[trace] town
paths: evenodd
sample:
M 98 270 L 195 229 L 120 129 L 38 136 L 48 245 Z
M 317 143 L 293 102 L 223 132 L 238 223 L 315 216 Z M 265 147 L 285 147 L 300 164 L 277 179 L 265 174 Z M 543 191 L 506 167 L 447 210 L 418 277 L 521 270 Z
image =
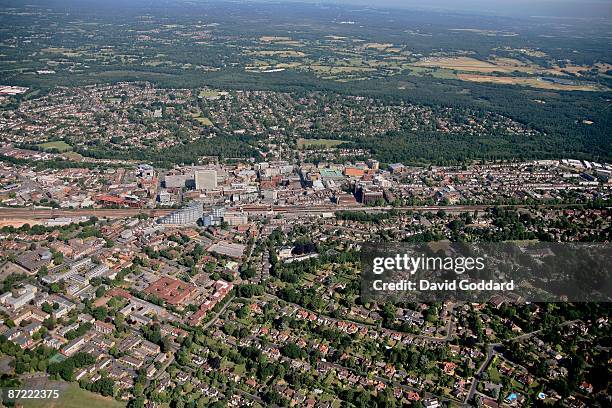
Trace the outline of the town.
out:
M 592 338 L 609 329 L 606 309 L 581 310 L 565 305 L 516 304 L 499 297 L 485 304 L 437 303 L 394 306 L 359 302 L 359 245 L 367 241 L 490 240 L 606 241 L 610 239 L 610 164 L 569 159 L 420 167 L 397 163 L 384 165 L 376 160 L 312 163 L 302 159 L 310 154 L 342 156 L 344 148 L 315 145 L 297 149 L 290 160 L 283 160 L 279 143 L 268 161 L 223 161 L 206 157 L 206 163 L 159 168 L 147 163 L 107 159 L 76 160 L 66 153 L 32 150 L 6 145 L 2 147 L 0 227 L 3 289 L 0 301 L 4 318 L 0 330 L 15 374 L 39 371 L 138 406 L 196 399 L 204 405 L 222 401 L 233 406 L 254 405 L 335 406 L 343 398 L 373 398 L 431 407 L 442 405 L 520 406 L 530 401 L 567 399 L 579 407 L 604 389 L 596 383 L 596 365 L 580 384 L 570 384 L 575 336 Z M 580 349 L 580 359 L 595 359 L 598 349 Z
M 612 190 L 610 7 L 601 0 L 494 1 L 488 0 L 276 1 L 180 0 L 0 0 L 0 406 L 14 408 L 401 408 L 595 408 L 612 406 L 610 381 Z

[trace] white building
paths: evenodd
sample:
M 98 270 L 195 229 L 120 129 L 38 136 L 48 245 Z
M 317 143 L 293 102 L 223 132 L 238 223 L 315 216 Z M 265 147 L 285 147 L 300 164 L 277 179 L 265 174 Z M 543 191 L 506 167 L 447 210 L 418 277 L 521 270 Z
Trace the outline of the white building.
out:
M 0 303 L 8 308 L 13 310 L 17 310 L 24 306 L 34 299 L 37 292 L 37 288 L 30 284 L 26 284 L 21 287 L 16 288 L 11 291 L 4 294 L 0 296 Z

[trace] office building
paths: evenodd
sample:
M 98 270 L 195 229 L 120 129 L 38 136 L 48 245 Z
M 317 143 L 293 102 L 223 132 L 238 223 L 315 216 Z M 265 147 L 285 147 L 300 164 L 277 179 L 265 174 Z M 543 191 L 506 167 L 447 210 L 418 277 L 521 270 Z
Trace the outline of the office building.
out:
M 203 215 L 203 210 L 202 203 L 198 202 L 193 202 L 187 207 L 183 208 L 171 213 L 166 216 L 159 219 L 158 222 L 161 224 L 167 224 L 182 225 L 193 224 L 197 222 Z

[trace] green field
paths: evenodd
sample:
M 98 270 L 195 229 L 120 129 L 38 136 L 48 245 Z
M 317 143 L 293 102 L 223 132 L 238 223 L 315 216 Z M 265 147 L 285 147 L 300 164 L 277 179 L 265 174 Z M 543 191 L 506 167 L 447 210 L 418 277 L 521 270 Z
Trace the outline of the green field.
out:
M 213 126 L 213 122 L 208 118 L 204 117 L 194 117 L 194 119 L 198 121 L 201 124 L 205 126 Z
M 47 142 L 36 145 L 44 151 L 49 152 L 53 151 L 54 152 L 59 152 L 61 153 L 66 152 L 71 150 L 72 148 L 70 145 L 63 141 L 54 141 L 50 142 Z
M 125 403 L 117 401 L 111 398 L 99 395 L 80 388 L 77 383 L 69 383 L 54 381 L 45 385 L 46 389 L 60 389 L 60 398 L 47 400 L 20 400 L 19 402 L 25 408 L 80 408 L 84 407 L 91 408 L 121 408 L 125 407 Z
M 212 126 L 214 125 L 212 121 L 209 118 L 205 117 L 199 115 L 202 115 L 198 112 L 199 113 L 190 113 L 190 116 L 204 126 Z
M 306 139 L 300 138 L 297 142 L 298 148 L 311 147 L 319 147 L 332 148 L 344 143 L 351 143 L 346 141 L 329 139 Z
M 204 89 L 199 92 L 199 98 L 203 98 L 216 97 L 220 95 L 220 94 L 218 91 L 206 89 Z

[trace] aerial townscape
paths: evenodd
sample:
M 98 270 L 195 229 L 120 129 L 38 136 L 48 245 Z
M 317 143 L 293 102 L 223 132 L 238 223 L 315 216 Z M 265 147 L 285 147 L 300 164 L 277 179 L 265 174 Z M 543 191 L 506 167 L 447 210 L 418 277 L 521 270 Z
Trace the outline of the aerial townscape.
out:
M 611 405 L 610 258 L 584 274 L 599 279 L 609 302 L 539 302 L 495 292 L 484 302 L 467 302 L 448 297 L 435 302 L 370 300 L 362 295 L 363 244 L 422 243 L 587 243 L 607 248 L 612 238 L 612 62 L 609 43 L 610 15 L 587 18 L 508 17 L 454 12 L 375 8 L 312 2 L 143 1 L 82 3 L 72 0 L 19 2 L 0 0 L 0 369 L 1 407 L 164 407 L 380 407 L 606 407 Z M 15 393 L 19 390 L 58 390 L 49 398 Z

